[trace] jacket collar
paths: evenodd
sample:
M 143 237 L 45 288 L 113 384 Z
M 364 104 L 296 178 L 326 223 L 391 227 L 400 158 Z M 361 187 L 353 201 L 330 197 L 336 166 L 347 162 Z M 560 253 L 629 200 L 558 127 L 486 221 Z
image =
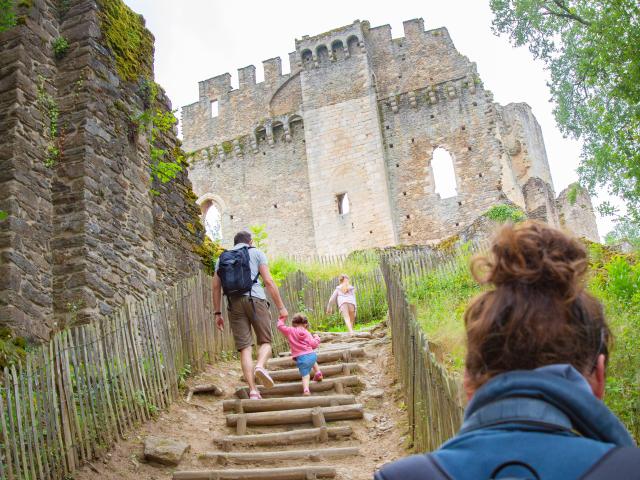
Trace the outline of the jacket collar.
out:
M 534 423 L 538 425 L 548 425 L 551 429 L 574 430 L 586 437 L 622 446 L 634 446 L 633 439 L 619 420 L 602 402 L 594 396 L 585 378 L 570 365 L 551 365 L 534 370 L 508 372 L 497 376 L 478 389 L 466 409 L 464 422 L 460 433 L 504 423 Z

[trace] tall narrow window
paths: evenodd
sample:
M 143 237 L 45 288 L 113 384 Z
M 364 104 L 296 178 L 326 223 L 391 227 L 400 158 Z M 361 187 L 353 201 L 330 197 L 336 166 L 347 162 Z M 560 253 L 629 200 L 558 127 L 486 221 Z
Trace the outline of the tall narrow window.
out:
M 441 198 L 449 198 L 457 195 L 455 174 L 453 160 L 450 153 L 443 148 L 439 147 L 434 150 L 431 165 L 435 186 L 435 193 L 439 194 Z
M 338 213 L 341 215 L 345 215 L 349 213 L 350 211 L 350 205 L 348 195 L 347 193 L 341 193 L 343 194 L 338 194 L 336 198 L 337 199 L 338 207 Z
M 217 100 L 214 100 L 210 102 L 211 112 L 211 118 L 214 118 L 218 116 L 219 111 L 218 102 Z
M 212 202 L 206 211 L 204 218 L 205 230 L 206 235 L 214 241 L 222 239 L 221 222 L 221 215 L 219 210 L 215 204 Z

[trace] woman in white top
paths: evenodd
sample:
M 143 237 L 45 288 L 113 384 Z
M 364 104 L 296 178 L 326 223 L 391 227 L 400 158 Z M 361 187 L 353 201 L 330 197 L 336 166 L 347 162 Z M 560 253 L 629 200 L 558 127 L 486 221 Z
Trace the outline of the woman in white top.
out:
M 356 308 L 355 287 L 350 284 L 349 277 L 345 274 L 341 274 L 339 277 L 339 284 L 334 291 L 327 305 L 327 314 L 331 313 L 333 302 L 337 303 L 338 308 L 343 317 L 349 333 L 352 334 L 356 318 Z

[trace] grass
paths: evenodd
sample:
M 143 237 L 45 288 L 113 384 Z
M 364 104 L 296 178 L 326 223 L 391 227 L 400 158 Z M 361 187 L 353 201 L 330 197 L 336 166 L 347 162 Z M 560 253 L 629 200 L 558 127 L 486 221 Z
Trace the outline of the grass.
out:
M 362 251 L 352 253 L 342 262 L 324 264 L 315 261 L 297 262 L 288 258 L 277 258 L 270 262 L 270 271 L 276 283 L 281 286 L 286 278 L 298 271 L 303 272 L 310 281 L 306 288 L 310 290 L 322 291 L 326 289 L 326 281 L 337 281 L 338 276 L 342 273 L 348 273 L 352 284 L 356 287 L 356 300 L 358 306 L 356 328 L 360 325 L 369 325 L 376 324 L 385 317 L 387 313 L 386 290 L 383 281 L 372 281 L 372 277 L 379 275 L 379 261 L 377 253 L 373 251 Z M 305 291 L 298 292 L 299 297 L 297 310 L 306 314 L 314 330 L 329 331 L 346 331 L 342 316 L 335 307 L 332 314 L 326 315 L 325 307 L 332 290 L 328 290 L 326 298 L 316 299 L 312 306 L 304 303 Z
M 415 286 L 409 288 L 408 292 L 409 301 L 417 307 L 417 320 L 427 336 L 439 361 L 445 365 L 449 371 L 455 374 L 461 374 L 464 366 L 465 346 L 465 332 L 462 318 L 467 305 L 470 299 L 481 291 L 480 286 L 473 280 L 468 267 L 470 254 L 464 253 L 453 258 L 450 269 L 435 271 L 422 277 Z
M 282 257 L 277 258 L 270 262 L 270 270 L 273 277 L 279 286 L 287 276 L 299 270 L 303 272 L 310 280 L 329 280 L 337 277 L 343 273 L 347 273 L 352 279 L 360 275 L 370 274 L 379 268 L 379 260 L 377 254 L 371 251 L 359 251 L 351 254 L 346 258 L 344 262 L 339 262 L 328 264 L 323 264 L 317 261 L 298 262 L 288 258 Z
M 605 402 L 630 430 L 636 441 L 640 441 L 640 259 L 637 254 L 621 255 L 599 244 L 590 244 L 591 271 L 588 283 L 588 290 L 603 303 L 607 319 L 615 337 L 615 341 L 609 362 Z M 446 271 L 434 272 L 419 279 L 416 285 L 408 290 L 409 301 L 417 306 L 418 321 L 432 343 L 438 359 L 454 374 L 460 374 L 464 368 L 465 344 L 463 314 L 471 298 L 481 292 L 481 288 L 472 278 L 468 268 L 469 254 L 462 254 L 454 258 L 452 268 Z

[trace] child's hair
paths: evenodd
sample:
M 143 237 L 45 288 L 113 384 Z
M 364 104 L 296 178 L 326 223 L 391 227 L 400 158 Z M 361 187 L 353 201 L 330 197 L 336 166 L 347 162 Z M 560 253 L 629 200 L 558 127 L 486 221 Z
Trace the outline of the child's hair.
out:
M 308 326 L 309 322 L 307 316 L 302 313 L 297 313 L 293 316 L 292 321 L 292 325 L 296 326 L 297 325 Z
M 351 287 L 351 284 L 350 284 L 348 275 L 344 274 L 340 274 L 339 279 L 340 287 L 343 293 L 347 293 Z M 344 282 L 346 279 L 346 285 Z

